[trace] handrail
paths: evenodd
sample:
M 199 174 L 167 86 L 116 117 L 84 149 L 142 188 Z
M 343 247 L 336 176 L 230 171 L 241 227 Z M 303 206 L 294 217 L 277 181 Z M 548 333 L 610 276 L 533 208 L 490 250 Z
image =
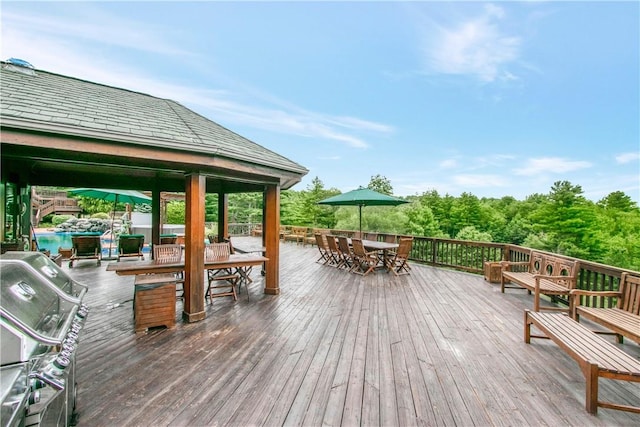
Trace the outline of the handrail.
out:
M 410 236 L 414 238 L 409 259 L 415 262 L 419 262 L 438 267 L 450 268 L 483 275 L 485 262 L 513 261 L 528 261 L 532 248 L 503 243 L 469 241 L 419 236 Z M 559 257 L 579 261 L 579 272 L 577 282 L 577 289 L 605 291 L 618 291 L 622 272 L 627 272 L 640 276 L 639 272 L 557 254 L 552 254 Z M 353 230 L 342 230 L 330 229 L 331 234 L 350 237 L 358 233 Z M 235 230 L 244 232 L 235 235 L 250 235 L 250 231 L 258 224 L 247 224 Z M 598 305 L 609 306 L 615 302 L 610 297 L 599 300 Z M 383 241 L 388 233 L 378 233 L 378 239 Z M 567 300 L 559 300 L 567 304 Z

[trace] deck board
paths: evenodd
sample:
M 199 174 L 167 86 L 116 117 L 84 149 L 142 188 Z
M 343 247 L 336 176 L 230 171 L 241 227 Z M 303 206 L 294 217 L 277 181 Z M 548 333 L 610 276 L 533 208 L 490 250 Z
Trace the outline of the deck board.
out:
M 501 294 L 499 285 L 487 283 L 482 276 L 414 264 L 410 275 L 397 277 L 383 272 L 364 277 L 316 263 L 317 248 L 281 242 L 280 295 L 265 295 L 259 269 L 253 269 L 249 302 L 244 286 L 237 302 L 223 297 L 205 305 L 206 320 L 190 324 L 181 321 L 182 302 L 177 302 L 177 324 L 173 329 L 156 328 L 136 336 L 133 327 L 133 278 L 105 271 L 107 261 L 100 266 L 84 261 L 67 270 L 77 280 L 90 286 L 86 299 L 90 312 L 77 355 L 77 366 L 79 426 L 188 426 L 363 425 L 370 426 L 445 425 L 450 426 L 487 425 L 639 425 L 640 415 L 601 408 L 595 418 L 584 410 L 584 379 L 576 363 L 550 341 L 536 339 L 530 346 L 523 342 L 523 309 L 532 307 L 532 296 L 514 289 Z M 640 405 L 640 384 L 601 380 L 601 397 Z M 640 345 L 625 342 L 621 348 L 640 358 Z

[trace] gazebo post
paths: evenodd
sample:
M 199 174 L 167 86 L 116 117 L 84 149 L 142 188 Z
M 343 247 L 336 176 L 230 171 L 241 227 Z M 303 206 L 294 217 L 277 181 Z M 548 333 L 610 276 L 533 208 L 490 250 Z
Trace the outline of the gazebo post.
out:
M 194 322 L 202 320 L 207 316 L 204 310 L 204 233 L 205 199 L 206 181 L 204 176 L 198 173 L 191 173 L 186 176 L 185 249 L 185 263 L 183 319 L 188 322 Z
M 263 219 L 264 223 L 263 232 L 264 245 L 266 250 L 265 255 L 268 259 L 265 266 L 265 286 L 264 293 L 269 294 L 276 295 L 280 293 L 279 282 L 279 243 L 280 213 L 279 209 L 280 203 L 280 185 L 267 185 L 265 189 L 263 212 Z
M 229 234 L 228 229 L 228 194 L 221 192 L 218 195 L 218 215 L 217 232 L 219 241 L 223 241 Z
M 162 209 L 161 200 L 161 193 L 159 188 L 155 187 L 152 191 L 152 212 L 151 243 L 151 247 L 160 243 L 160 235 L 162 231 L 162 222 L 161 207 Z M 151 251 L 151 258 L 153 255 L 153 251 Z

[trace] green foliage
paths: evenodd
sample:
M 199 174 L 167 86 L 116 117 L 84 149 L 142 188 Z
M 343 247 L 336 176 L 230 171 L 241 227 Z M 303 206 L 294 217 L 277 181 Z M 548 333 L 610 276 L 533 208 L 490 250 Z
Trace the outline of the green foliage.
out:
M 487 198 L 479 199 L 469 192 L 456 197 L 433 190 L 405 198 L 411 203 L 395 207 L 363 207 L 362 212 L 362 225 L 364 231 L 433 237 L 454 238 L 464 240 L 502 242 L 549 251 L 614 266 L 640 271 L 640 209 L 632 199 L 621 191 L 613 192 L 595 203 L 584 198 L 582 188 L 567 181 L 556 181 L 547 194 L 533 194 L 521 201 L 509 196 L 498 199 Z M 282 224 L 334 229 L 358 230 L 358 207 L 352 206 L 337 207 L 318 205 L 318 201 L 340 193 L 338 189 L 326 189 L 319 178 L 315 177 L 303 191 L 285 190 L 280 193 L 280 216 Z M 229 194 L 229 223 L 258 223 L 262 221 L 262 193 Z M 184 202 L 170 202 L 167 207 L 167 222 L 171 224 L 184 224 Z M 205 220 L 210 224 L 218 221 L 218 194 L 207 194 L 205 201 Z M 81 204 L 87 213 L 111 212 L 114 204 L 93 199 L 84 199 Z M 380 175 L 371 176 L 368 187 L 385 194 L 392 194 L 392 188 L 388 179 Z M 70 216 L 60 216 L 51 222 L 56 225 L 67 220 Z M 214 235 L 218 230 L 210 230 Z
M 185 201 L 171 201 L 167 203 L 166 224 L 185 224 Z
M 336 208 L 324 205 L 319 205 L 318 202 L 324 199 L 340 193 L 338 189 L 325 189 L 321 180 L 316 176 L 305 190 L 298 192 L 291 190 L 286 190 L 281 193 L 281 223 L 285 224 L 305 226 L 320 228 L 335 228 L 337 223 L 335 214 Z
M 492 242 L 492 237 L 490 233 L 484 232 L 478 230 L 473 226 L 467 226 L 460 230 L 455 237 L 456 240 L 476 241 L 483 242 Z
M 54 226 L 57 226 L 74 217 L 71 215 L 53 215 L 51 221 Z
M 109 215 L 106 213 L 102 212 L 98 212 L 98 213 L 93 214 L 92 213 L 91 218 L 102 219 L 109 219 Z
M 393 195 L 393 189 L 391 184 L 389 180 L 385 177 L 378 174 L 379 175 L 372 176 L 367 188 L 378 192 L 384 194 L 389 195 Z

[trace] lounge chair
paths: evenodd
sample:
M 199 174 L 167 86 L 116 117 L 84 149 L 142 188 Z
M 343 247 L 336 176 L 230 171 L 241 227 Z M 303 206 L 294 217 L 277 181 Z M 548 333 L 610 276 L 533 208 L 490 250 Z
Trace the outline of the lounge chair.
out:
M 144 235 L 140 234 L 133 235 L 120 235 L 118 242 L 118 250 L 117 261 L 120 261 L 120 258 L 127 257 L 137 257 L 143 260 L 144 258 L 143 252 L 142 252 L 144 244 Z
M 69 261 L 69 268 L 73 268 L 73 262 L 78 260 L 91 259 L 97 259 L 97 265 L 100 266 L 101 262 L 101 246 L 100 235 L 71 235 L 72 245 L 72 252 Z
M 177 242 L 177 235 L 175 234 L 162 234 L 158 237 L 160 237 L 160 244 L 176 244 Z

